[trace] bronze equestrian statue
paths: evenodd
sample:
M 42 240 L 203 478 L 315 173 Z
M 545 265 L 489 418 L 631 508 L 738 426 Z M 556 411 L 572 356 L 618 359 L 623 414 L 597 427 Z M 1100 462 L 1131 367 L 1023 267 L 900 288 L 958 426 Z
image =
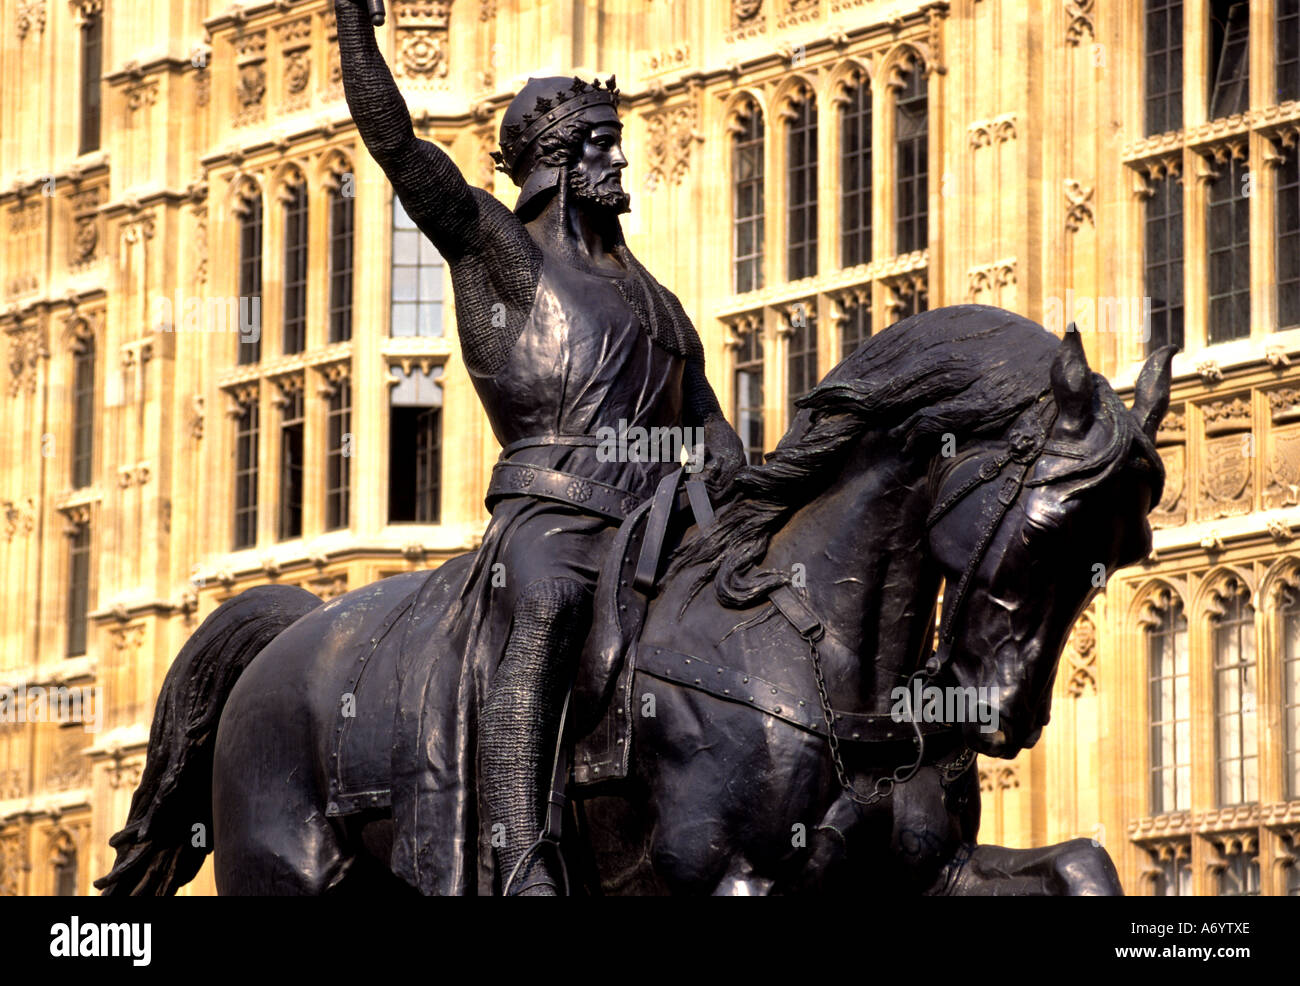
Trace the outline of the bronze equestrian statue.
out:
M 183 646 L 161 690 L 144 773 L 102 890 L 112 894 L 172 893 L 192 877 L 213 847 L 221 894 L 426 893 L 646 893 L 1109 894 L 1122 892 L 1106 851 L 1087 839 L 1026 851 L 977 844 L 980 800 L 974 754 L 1008 757 L 1035 743 L 1047 721 L 1057 661 L 1073 622 L 1096 591 L 1096 565 L 1108 574 L 1149 554 L 1148 510 L 1159 501 L 1164 472 L 1152 439 L 1168 404 L 1170 348 L 1147 360 L 1130 410 L 1088 366 L 1076 331 L 1061 341 L 1023 317 L 971 304 L 918 314 L 871 338 L 811 392 L 769 462 L 747 465 L 705 379 L 699 339 L 679 303 L 632 258 L 616 219 L 626 208 L 615 88 L 573 79 L 531 80 L 506 113 L 498 162 L 522 188 L 515 213 L 464 180 L 443 152 L 416 137 L 359 2 L 336 2 L 347 97 L 363 137 L 409 213 L 451 265 L 462 352 L 503 451 L 488 489 L 492 518 L 481 549 L 430 570 L 395 575 L 326 603 L 294 586 L 257 586 L 220 605 Z M 695 486 L 680 494 L 675 462 L 609 461 L 594 435 L 620 425 L 704 428 L 715 517 Z M 939 720 L 895 707 L 904 684 L 973 698 L 962 714 Z M 569 727 L 557 735 L 571 686 Z

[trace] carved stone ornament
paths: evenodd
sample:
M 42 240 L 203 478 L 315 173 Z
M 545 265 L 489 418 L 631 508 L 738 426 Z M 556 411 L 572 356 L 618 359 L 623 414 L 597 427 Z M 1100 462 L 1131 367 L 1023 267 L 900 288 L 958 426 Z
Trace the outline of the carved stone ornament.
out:
M 704 140 L 699 131 L 694 103 L 646 114 L 648 169 L 646 181 L 648 192 L 662 184 L 680 184 L 689 170 L 691 149 L 696 142 Z
M 1073 697 L 1078 697 L 1084 694 L 1095 694 L 1097 686 L 1096 675 L 1097 664 L 1096 637 L 1096 626 L 1090 613 L 1085 612 L 1077 621 L 1068 641 L 1066 653 L 1070 672 L 1066 685 L 1067 693 Z
M 1185 494 L 1186 478 L 1185 460 L 1186 456 L 1185 446 L 1180 444 L 1160 448 L 1159 453 L 1164 464 L 1166 474 L 1162 497 L 1159 503 L 1150 515 L 1152 527 L 1159 529 L 1181 526 L 1187 520 L 1187 507 Z
M 19 42 L 24 41 L 29 33 L 42 34 L 44 30 L 46 21 L 46 5 L 45 0 L 17 0 L 16 25 Z
M 1204 519 L 1224 518 L 1243 515 L 1251 511 L 1253 490 L 1252 478 L 1255 459 L 1252 449 L 1253 437 L 1248 432 L 1209 439 L 1205 442 L 1198 516 Z

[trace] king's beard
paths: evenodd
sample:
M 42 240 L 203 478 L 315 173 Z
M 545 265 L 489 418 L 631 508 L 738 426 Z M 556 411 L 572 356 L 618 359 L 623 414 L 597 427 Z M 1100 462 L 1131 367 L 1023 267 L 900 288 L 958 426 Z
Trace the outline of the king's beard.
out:
M 583 173 L 571 169 L 568 174 L 568 190 L 576 201 L 611 210 L 616 215 L 630 212 L 630 195 L 621 188 L 601 189 L 594 187 L 589 178 Z

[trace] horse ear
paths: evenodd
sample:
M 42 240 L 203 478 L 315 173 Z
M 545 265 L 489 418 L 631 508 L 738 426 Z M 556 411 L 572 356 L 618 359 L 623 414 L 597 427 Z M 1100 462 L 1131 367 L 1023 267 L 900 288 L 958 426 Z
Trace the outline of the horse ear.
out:
M 1132 411 L 1146 434 L 1154 440 L 1159 426 L 1169 406 L 1172 360 L 1179 348 L 1174 345 L 1166 345 L 1155 352 L 1145 362 L 1135 385 L 1135 397 Z
M 1093 376 L 1086 359 L 1080 334 L 1072 321 L 1067 327 L 1065 335 L 1054 359 L 1050 376 L 1058 411 L 1057 427 L 1071 437 L 1082 437 L 1092 425 Z

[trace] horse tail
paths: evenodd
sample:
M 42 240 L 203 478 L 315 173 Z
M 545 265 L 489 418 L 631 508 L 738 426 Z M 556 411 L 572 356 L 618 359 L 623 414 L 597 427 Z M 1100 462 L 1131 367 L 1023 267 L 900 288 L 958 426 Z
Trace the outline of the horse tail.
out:
M 170 895 L 194 877 L 211 847 L 213 753 L 220 714 L 239 676 L 252 661 L 284 629 L 322 603 L 316 595 L 291 585 L 264 585 L 251 588 L 218 606 L 203 622 L 178 653 L 162 685 L 150 734 L 145 767 L 124 827 L 108 841 L 118 852 L 111 872 L 93 883 L 106 895 Z

